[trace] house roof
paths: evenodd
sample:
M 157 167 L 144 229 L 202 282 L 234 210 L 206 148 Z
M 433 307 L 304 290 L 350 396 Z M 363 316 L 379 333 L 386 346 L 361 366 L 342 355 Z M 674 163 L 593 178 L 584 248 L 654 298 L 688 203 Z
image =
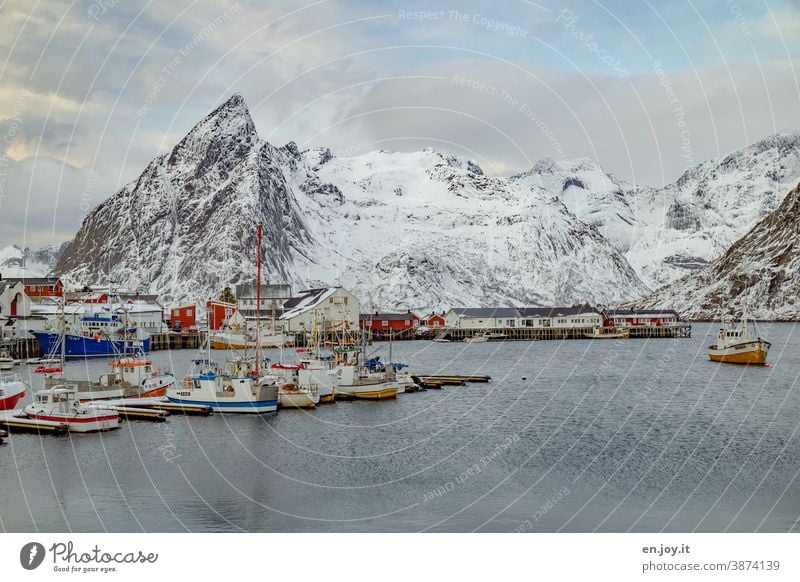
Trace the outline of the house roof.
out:
M 673 316 L 677 317 L 678 313 L 674 310 L 670 309 L 640 310 L 620 309 L 622 310 L 609 310 L 607 313 L 608 316 Z
M 401 320 L 405 321 L 414 317 L 420 318 L 415 314 L 407 312 L 405 313 L 384 313 L 364 314 L 360 314 L 360 320 L 368 320 L 395 321 Z
M 452 311 L 457 315 L 461 317 L 494 318 L 503 317 L 518 317 L 518 311 L 516 308 L 499 307 L 495 308 L 452 308 Z
M 0 293 L 4 293 L 8 288 L 13 287 L 18 283 L 16 281 L 12 281 L 7 279 L 7 280 L 0 281 Z
M 340 288 L 334 287 L 324 288 L 311 289 L 301 292 L 301 295 L 292 298 L 284 303 L 284 312 L 279 319 L 290 319 L 305 312 L 306 311 L 315 307 L 323 301 L 335 293 Z
M 571 316 L 583 314 L 600 314 L 595 308 L 579 307 L 529 307 L 529 308 L 519 308 L 520 317 L 528 318 L 533 317 L 548 317 Z
M 16 282 L 20 282 L 24 285 L 30 286 L 31 285 L 55 285 L 61 279 L 57 277 L 3 277 L 3 281 Z

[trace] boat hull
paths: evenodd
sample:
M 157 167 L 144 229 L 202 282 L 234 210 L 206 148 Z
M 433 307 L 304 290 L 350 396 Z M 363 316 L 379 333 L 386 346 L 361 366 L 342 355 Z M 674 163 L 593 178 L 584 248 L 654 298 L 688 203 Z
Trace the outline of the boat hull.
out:
M 60 423 L 65 424 L 70 432 L 76 432 L 83 433 L 107 431 L 119 428 L 119 416 L 116 414 L 87 416 L 83 417 L 72 415 L 67 415 L 56 413 L 50 413 L 43 411 L 29 411 L 26 409 L 25 413 L 29 418 Z
M 767 359 L 770 343 L 762 340 L 757 340 L 720 348 L 713 346 L 708 347 L 708 356 L 711 361 L 736 364 L 757 365 L 764 365 Z
M 297 392 L 281 392 L 279 395 L 279 401 L 281 408 L 315 408 L 317 403 L 311 394 L 303 391 L 299 391 Z
M 168 395 L 169 401 L 177 404 L 198 406 L 196 405 L 209 406 L 214 412 L 229 413 L 242 413 L 257 414 L 275 412 L 278 408 L 278 400 L 258 401 L 230 402 L 222 402 L 214 400 L 199 400 L 189 399 Z
M 395 398 L 398 394 L 399 388 L 397 384 L 381 383 L 383 384 L 371 385 L 349 386 L 340 386 L 336 388 L 336 398 L 371 400 L 378 400 Z
M 70 359 L 83 359 L 95 357 L 111 357 L 121 353 L 131 353 L 135 351 L 149 352 L 150 339 L 146 338 L 139 340 L 113 340 L 106 338 L 94 339 L 96 338 L 70 334 L 65 334 L 65 358 Z M 55 332 L 32 332 L 41 346 L 42 353 L 51 354 L 60 351 L 60 334 Z
M 13 410 L 18 402 L 26 395 L 26 387 L 24 383 L 16 381 L 0 384 L 0 411 Z

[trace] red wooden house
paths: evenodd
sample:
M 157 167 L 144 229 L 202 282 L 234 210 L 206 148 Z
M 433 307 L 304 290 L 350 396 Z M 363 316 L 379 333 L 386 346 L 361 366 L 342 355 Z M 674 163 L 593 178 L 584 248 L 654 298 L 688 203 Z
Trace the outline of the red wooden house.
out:
M 54 277 L 45 277 L 41 278 L 27 277 L 19 278 L 7 278 L 1 279 L 10 282 L 21 282 L 25 288 L 25 292 L 28 297 L 62 297 L 64 293 L 64 287 L 60 278 Z
M 197 310 L 196 306 L 192 304 L 173 308 L 170 311 L 170 325 L 173 330 L 186 330 L 197 325 Z
M 421 325 L 428 327 L 434 328 L 441 327 L 445 327 L 446 323 L 443 315 L 439 315 L 435 313 L 430 314 L 425 316 L 421 322 Z
M 360 314 L 360 325 L 361 329 L 380 332 L 381 331 L 400 331 L 414 329 L 420 325 L 420 318 L 415 314 L 410 312 L 402 313 L 380 313 L 376 312 L 373 314 Z
M 225 321 L 230 319 L 237 310 L 236 304 L 228 303 L 216 300 L 210 300 L 206 302 L 207 316 L 207 320 L 209 329 L 214 330 L 219 330 Z

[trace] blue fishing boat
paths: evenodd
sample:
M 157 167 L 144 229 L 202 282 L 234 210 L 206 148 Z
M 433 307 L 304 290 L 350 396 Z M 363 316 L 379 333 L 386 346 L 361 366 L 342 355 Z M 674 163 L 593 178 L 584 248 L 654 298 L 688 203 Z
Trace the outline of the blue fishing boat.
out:
M 80 333 L 64 333 L 64 339 L 65 345 L 64 354 L 67 359 L 82 359 L 98 357 L 111 357 L 119 355 L 132 355 L 143 352 L 149 352 L 149 335 L 134 327 L 127 327 L 121 318 L 94 314 L 82 318 L 80 324 Z M 61 332 L 56 330 L 32 332 L 40 344 L 43 353 L 48 355 L 61 353 Z

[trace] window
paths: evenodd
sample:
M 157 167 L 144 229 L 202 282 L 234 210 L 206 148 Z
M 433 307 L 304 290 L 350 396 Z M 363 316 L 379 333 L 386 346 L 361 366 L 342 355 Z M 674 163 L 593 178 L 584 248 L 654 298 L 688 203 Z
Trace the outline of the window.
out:
M 389 326 L 389 322 L 386 320 L 382 320 L 381 323 L 382 327 L 387 327 Z
M 406 326 L 410 326 L 411 323 L 410 320 L 406 319 L 405 321 L 404 319 L 404 325 Z

